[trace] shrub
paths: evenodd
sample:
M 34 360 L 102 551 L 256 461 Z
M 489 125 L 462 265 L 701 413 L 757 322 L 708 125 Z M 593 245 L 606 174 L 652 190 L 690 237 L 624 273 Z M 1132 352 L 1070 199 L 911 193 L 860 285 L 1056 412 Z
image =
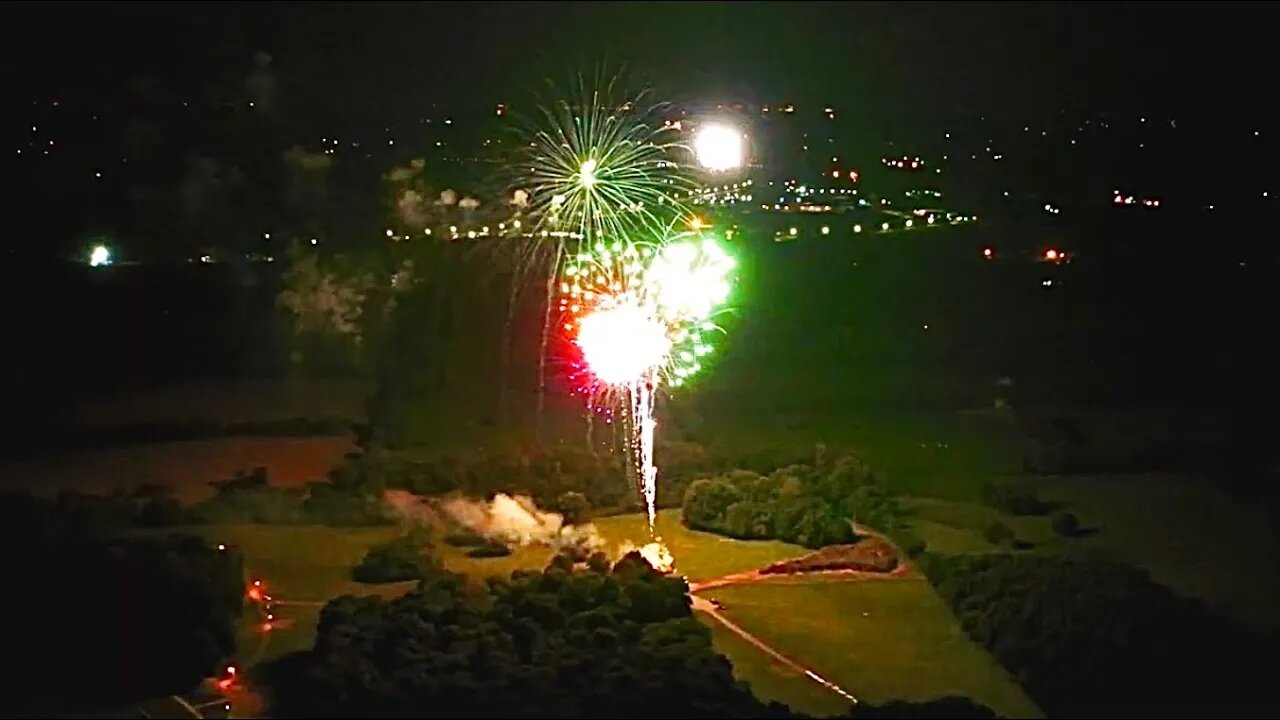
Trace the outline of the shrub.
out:
M 1003 522 L 997 521 L 990 524 L 984 531 L 984 537 L 990 544 L 1006 547 L 1012 546 L 1016 540 L 1015 535 L 1011 529 Z
M 468 551 L 467 556 L 474 558 L 488 558 L 509 556 L 512 551 L 507 545 L 494 542 L 486 542 L 483 544 L 475 547 Z
M 1072 537 L 1079 533 L 1080 529 L 1080 524 L 1078 519 L 1073 513 L 1067 512 L 1058 512 L 1053 515 L 1052 520 L 1052 527 L 1055 533 L 1063 537 Z
M 893 538 L 903 553 L 908 557 L 914 559 L 922 555 L 927 550 L 927 544 L 925 540 L 913 534 L 902 534 Z
M 405 581 L 421 578 L 436 565 L 434 559 L 417 536 L 404 536 L 382 544 L 373 546 L 352 570 L 352 578 L 358 582 L 369 583 L 381 583 Z
M 887 531 L 897 527 L 901 512 L 895 500 L 887 495 L 882 484 L 866 466 L 852 456 L 838 459 L 828 470 L 825 462 L 813 465 L 795 464 L 776 469 L 767 476 L 739 469 L 717 477 L 700 479 L 691 483 L 684 497 L 683 520 L 688 527 L 746 539 L 778 539 L 812 548 L 853 542 L 855 537 L 850 520 L 854 519 L 871 527 Z

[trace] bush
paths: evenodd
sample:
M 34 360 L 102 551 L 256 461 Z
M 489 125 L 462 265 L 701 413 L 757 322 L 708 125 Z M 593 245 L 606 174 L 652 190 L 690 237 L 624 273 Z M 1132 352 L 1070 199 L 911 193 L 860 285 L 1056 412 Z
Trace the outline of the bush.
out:
M 888 532 L 895 531 L 900 523 L 900 510 L 895 500 L 887 495 L 882 484 L 866 466 L 853 457 L 843 457 L 827 468 L 825 460 L 814 465 L 792 465 L 777 469 L 767 476 L 744 470 L 735 470 L 725 475 L 693 481 L 684 495 L 683 520 L 688 527 L 743 539 L 777 539 L 813 548 L 853 542 L 855 538 L 851 520 Z
M 1274 634 L 1243 629 L 1213 614 L 1205 604 L 1178 596 L 1137 569 L 1101 559 L 1004 553 L 975 555 L 934 556 L 920 566 L 969 634 L 1017 677 L 1020 684 L 1049 717 L 1183 717 L 1231 715 L 1275 717 L 1277 703 L 1265 678 L 1271 667 L 1257 660 L 1275 640 Z M 1217 693 L 1171 693 L 1171 687 L 1217 688 Z
M 555 511 L 562 515 L 565 524 L 576 525 L 584 522 L 589 518 L 590 506 L 589 502 L 584 494 L 576 491 L 568 491 L 563 493 L 558 497 L 554 507 Z
M 997 521 L 990 524 L 984 531 L 984 538 L 991 544 L 1003 547 L 1010 547 L 1014 545 L 1016 538 L 1014 532 L 1003 522 Z
M 367 583 L 379 583 L 396 582 L 419 579 L 432 570 L 437 568 L 437 564 L 419 537 L 411 536 L 403 536 L 369 549 L 361 560 L 351 571 L 352 578 L 358 582 Z
M 1055 533 L 1063 537 L 1072 537 L 1076 535 L 1080 532 L 1080 524 L 1078 519 L 1073 513 L 1067 512 L 1058 512 L 1053 515 L 1052 520 L 1052 527 Z
M 907 533 L 899 533 L 892 538 L 901 550 L 903 554 L 910 558 L 914 559 L 922 555 L 927 549 L 927 544 L 925 540 L 913 534 Z
M 486 543 L 473 548 L 467 552 L 468 557 L 477 558 L 489 558 L 509 556 L 512 551 L 507 545 L 494 542 L 484 542 Z

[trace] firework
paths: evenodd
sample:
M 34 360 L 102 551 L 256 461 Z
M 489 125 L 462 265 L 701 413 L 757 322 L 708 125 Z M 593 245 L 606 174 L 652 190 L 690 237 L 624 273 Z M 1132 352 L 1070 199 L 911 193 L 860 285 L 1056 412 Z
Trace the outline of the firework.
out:
M 622 239 L 660 227 L 666 218 L 682 214 L 679 198 L 692 188 L 678 161 L 685 153 L 677 131 L 660 121 L 667 106 L 648 102 L 646 94 L 622 95 L 617 78 L 591 89 L 579 78 L 574 101 L 561 100 L 542 107 L 531 132 L 526 133 L 519 183 L 530 195 L 529 212 L 542 230 L 571 232 L 589 243 L 601 239 Z
M 705 334 L 717 328 L 712 320 L 728 298 L 734 261 L 712 237 L 700 232 L 679 234 L 657 243 L 645 245 L 599 244 L 590 252 L 578 253 L 565 270 L 560 307 L 567 316 L 562 326 L 581 356 L 576 366 L 580 389 L 589 399 L 589 407 L 611 413 L 625 405 L 629 434 L 628 450 L 634 462 L 635 480 L 645 500 L 651 534 L 654 526 L 657 479 L 654 451 L 657 424 L 654 414 L 655 400 L 664 380 L 677 387 L 701 369 L 701 359 L 712 351 Z
M 724 125 L 710 124 L 700 129 L 694 143 L 694 149 L 698 162 L 703 168 L 712 172 L 722 172 L 740 167 L 743 162 L 743 137 L 740 132 Z

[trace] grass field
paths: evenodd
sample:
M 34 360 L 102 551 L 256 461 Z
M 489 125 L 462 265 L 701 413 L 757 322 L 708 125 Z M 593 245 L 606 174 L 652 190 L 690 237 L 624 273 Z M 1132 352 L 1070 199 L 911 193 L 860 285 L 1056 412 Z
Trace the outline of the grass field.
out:
M 889 480 L 894 492 L 964 501 L 979 501 L 983 480 L 1021 472 L 1021 446 L 1019 430 L 1009 416 L 991 412 L 955 413 L 823 413 L 804 412 L 789 416 L 784 413 L 768 413 L 742 422 L 724 423 L 708 434 L 707 443 L 732 453 L 750 447 L 752 454 L 767 452 L 783 459 L 811 456 L 816 443 L 825 443 L 829 458 L 852 452 Z
M 774 661 L 721 624 L 699 614 L 700 619 L 710 628 L 716 650 L 732 662 L 735 677 L 750 684 L 753 694 L 763 701 L 781 702 L 794 710 L 818 717 L 826 717 L 843 714 L 849 710 L 849 703 L 835 694 L 789 668 Z
M 1098 528 L 1098 532 L 1074 542 L 1101 550 L 1117 560 L 1143 568 L 1156 580 L 1183 594 L 1209 602 L 1239 620 L 1263 628 L 1280 628 L 1280 567 L 1280 541 L 1262 509 L 1243 505 L 1199 478 L 1152 476 L 1098 476 L 1043 478 L 1028 481 L 1047 499 L 1062 502 L 1079 517 L 1083 526 Z
M 1032 548 L 1044 551 L 1055 551 L 1063 548 L 1067 541 L 1053 533 L 1049 516 L 1015 516 L 1002 513 L 991 507 L 976 503 L 911 497 L 902 499 L 901 504 L 910 514 L 909 522 L 914 532 L 926 542 L 930 551 L 948 554 L 1003 552 L 1005 549 L 989 544 L 984 537 L 984 530 L 995 521 L 1003 522 L 1013 531 L 1018 540 L 1031 544 Z
M 741 541 L 687 529 L 681 522 L 679 509 L 669 509 L 658 512 L 656 524 L 657 533 L 673 554 L 678 572 L 692 581 L 703 580 L 762 567 L 776 561 L 805 554 L 807 550 L 798 546 L 772 541 Z M 478 559 L 467 557 L 466 549 L 440 545 L 438 549 L 446 566 L 455 571 L 475 576 L 507 576 L 513 569 L 544 568 L 553 554 L 550 549 L 541 547 L 515 548 L 510 556 Z M 604 552 L 615 558 L 626 545 L 638 546 L 646 543 L 648 536 L 647 521 L 643 515 L 633 514 L 600 518 L 593 521 L 605 543 Z
M 50 493 L 65 490 L 105 493 L 115 491 L 131 491 L 143 483 L 172 487 L 183 502 L 195 502 L 211 494 L 210 481 L 226 479 L 238 472 L 261 466 L 268 468 L 271 484 L 282 487 L 298 486 L 310 480 L 321 479 L 354 448 L 351 439 L 336 437 L 314 438 L 262 438 L 252 437 L 161 443 L 95 450 L 33 460 L 0 462 L 0 488 Z
M 365 595 L 369 594 L 398 595 L 412 587 L 412 582 L 370 586 L 352 581 L 348 573 L 370 546 L 394 537 L 400 531 L 393 527 L 365 528 L 333 528 L 322 526 L 215 525 L 184 528 L 203 536 L 211 543 L 223 543 L 236 548 L 243 554 L 248 579 L 261 579 L 274 599 L 286 603 L 277 607 L 278 625 L 268 633 L 263 632 L 260 615 L 254 607 L 247 608 L 238 639 L 238 660 L 246 668 L 289 652 L 309 648 L 313 642 L 320 609 L 325 601 L 344 594 Z
M 1040 716 L 1039 711 L 1018 686 L 1012 677 L 981 648 L 968 639 L 944 603 L 924 580 L 833 582 L 780 585 L 764 584 L 724 587 L 707 593 L 724 603 L 726 616 L 793 659 L 823 675 L 864 701 L 881 702 L 897 699 L 920 700 L 947 695 L 962 695 L 982 702 L 1006 717 Z M 799 691 L 787 681 L 777 680 L 751 667 L 752 679 L 762 697 L 786 697 Z M 815 709 L 820 700 L 804 700 Z
M 1201 479 L 1162 475 L 1082 476 L 1031 478 L 1015 481 L 1035 488 L 1041 497 L 1076 515 L 1087 532 L 1079 538 L 1062 538 L 1053 533 L 1049 517 L 1007 515 L 981 504 L 924 498 L 904 498 L 902 505 L 911 512 L 910 525 L 932 551 L 948 554 L 998 552 L 1002 550 L 987 543 L 982 531 L 997 519 L 1008 525 L 1019 539 L 1031 543 L 1032 552 L 1099 551 L 1117 561 L 1147 570 L 1153 579 L 1186 596 L 1200 599 L 1242 621 L 1261 628 L 1280 628 L 1280 618 L 1273 609 L 1280 606 L 1280 542 L 1263 511 L 1243 505 Z
M 677 571 L 692 581 L 709 579 L 762 567 L 776 561 L 805 554 L 807 550 L 799 546 L 773 541 L 742 541 L 687 529 L 681 522 L 679 509 L 669 509 L 658 512 L 656 531 L 673 555 Z M 594 522 L 611 550 L 620 547 L 627 541 L 640 546 L 647 541 L 648 531 L 644 515 L 623 515 L 598 519 Z

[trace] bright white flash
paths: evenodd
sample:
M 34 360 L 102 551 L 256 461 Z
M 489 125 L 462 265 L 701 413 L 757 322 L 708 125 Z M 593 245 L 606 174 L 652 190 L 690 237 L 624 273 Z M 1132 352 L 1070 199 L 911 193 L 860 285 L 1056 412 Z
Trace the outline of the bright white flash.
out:
M 593 186 L 597 180 L 595 173 L 597 166 L 597 161 L 594 159 L 588 159 L 580 166 L 579 181 L 582 186 L 588 188 Z
M 703 168 L 716 172 L 724 171 L 740 167 L 743 161 L 743 145 L 741 133 L 727 126 L 718 124 L 710 124 L 700 129 L 694 142 L 694 148 L 698 162 Z
M 101 245 L 97 245 L 91 251 L 89 259 L 90 266 L 97 267 L 111 264 L 111 254 L 109 249 L 105 246 Z
M 665 326 L 658 321 L 649 310 L 629 301 L 614 307 L 596 311 L 581 319 L 578 343 L 591 370 L 603 382 L 610 385 L 621 386 L 636 382 L 647 372 L 663 363 L 672 347 Z

